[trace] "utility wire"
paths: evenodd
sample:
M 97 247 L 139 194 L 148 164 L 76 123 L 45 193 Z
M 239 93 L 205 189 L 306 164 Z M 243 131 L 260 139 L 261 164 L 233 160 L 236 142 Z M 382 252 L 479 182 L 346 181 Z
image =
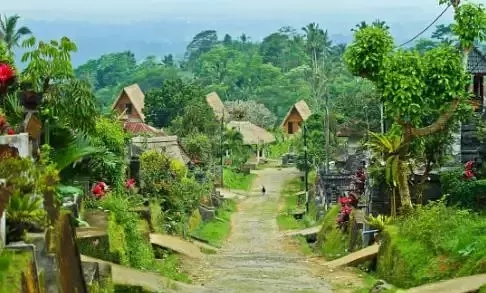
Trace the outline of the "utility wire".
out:
M 429 29 L 442 17 L 451 6 L 453 4 L 449 4 L 431 23 L 425 28 L 411 39 L 399 45 L 398 47 L 402 47 L 414 41 L 415 40 Z

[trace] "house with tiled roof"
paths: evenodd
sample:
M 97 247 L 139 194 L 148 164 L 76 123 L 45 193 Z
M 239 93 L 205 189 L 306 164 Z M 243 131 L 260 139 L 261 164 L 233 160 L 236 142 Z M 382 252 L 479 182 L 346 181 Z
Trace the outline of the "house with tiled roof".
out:
M 145 95 L 137 83 L 123 88 L 113 104 L 112 109 L 118 113 L 123 124 L 124 129 L 128 132 L 136 135 L 147 134 L 154 136 L 162 136 L 164 135 L 163 131 L 155 128 L 145 123 L 145 116 L 143 112 L 144 108 L 144 103 Z

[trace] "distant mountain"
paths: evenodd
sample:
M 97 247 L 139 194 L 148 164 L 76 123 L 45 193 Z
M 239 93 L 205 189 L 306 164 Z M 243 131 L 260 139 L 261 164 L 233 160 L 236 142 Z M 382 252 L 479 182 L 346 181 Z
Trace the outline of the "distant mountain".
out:
M 134 52 L 138 59 L 142 59 L 150 55 L 161 56 L 171 53 L 181 59 L 186 47 L 196 33 L 208 29 L 214 29 L 218 31 L 221 38 L 227 33 L 235 37 L 240 36 L 243 32 L 254 40 L 259 41 L 269 34 L 276 31 L 281 27 L 289 25 L 298 29 L 307 24 L 314 21 L 320 23 L 322 28 L 327 28 L 331 39 L 337 43 L 348 43 L 352 37 L 351 28 L 362 20 L 362 16 L 356 15 L 336 15 L 304 16 L 300 15 L 281 20 L 274 18 L 267 20 L 235 20 L 215 18 L 192 20 L 186 20 L 178 18 L 157 21 L 135 22 L 128 24 L 113 24 L 93 23 L 80 21 L 58 20 L 47 21 L 24 19 L 23 23 L 32 29 L 34 33 L 38 38 L 46 40 L 51 39 L 57 39 L 64 35 L 70 38 L 78 45 L 79 50 L 73 57 L 74 66 L 80 65 L 90 59 L 97 58 L 102 54 L 127 50 Z M 394 19 L 388 20 L 397 41 L 403 41 L 411 37 L 426 26 L 429 20 L 412 19 L 406 22 Z M 371 21 L 375 18 L 368 17 L 367 21 Z M 20 59 L 21 51 L 16 55 Z

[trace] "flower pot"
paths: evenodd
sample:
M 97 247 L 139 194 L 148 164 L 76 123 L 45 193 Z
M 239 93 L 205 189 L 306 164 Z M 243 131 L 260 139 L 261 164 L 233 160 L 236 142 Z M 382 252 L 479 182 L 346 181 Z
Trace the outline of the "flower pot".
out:
M 41 103 L 43 98 L 41 93 L 38 93 L 31 90 L 24 90 L 20 93 L 20 97 L 21 103 L 25 109 L 32 110 L 36 110 L 39 106 Z

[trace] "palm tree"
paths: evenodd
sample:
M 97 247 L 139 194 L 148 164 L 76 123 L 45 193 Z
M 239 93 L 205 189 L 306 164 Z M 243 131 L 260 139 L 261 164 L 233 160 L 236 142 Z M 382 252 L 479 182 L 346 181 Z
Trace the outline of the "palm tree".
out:
M 23 26 L 17 29 L 18 23 L 20 16 L 15 14 L 16 15 L 10 16 L 5 15 L 0 18 L 0 39 L 4 41 L 10 52 L 13 48 L 19 45 L 19 42 L 22 37 L 32 34 L 31 30 L 27 26 Z

